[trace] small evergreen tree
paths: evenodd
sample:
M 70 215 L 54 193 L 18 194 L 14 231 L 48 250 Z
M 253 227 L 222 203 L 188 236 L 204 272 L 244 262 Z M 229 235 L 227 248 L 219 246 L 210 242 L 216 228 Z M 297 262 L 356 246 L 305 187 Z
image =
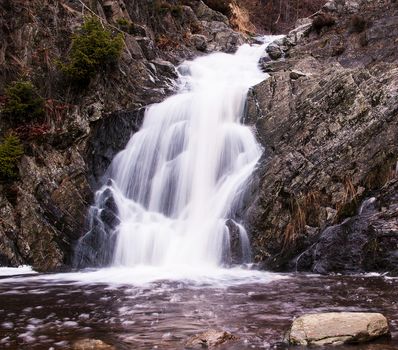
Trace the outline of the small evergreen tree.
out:
M 120 33 L 115 35 L 109 30 L 104 28 L 99 20 L 92 17 L 86 19 L 79 33 L 73 35 L 72 40 L 72 46 L 68 63 L 60 66 L 65 75 L 69 77 L 73 81 L 79 84 L 87 84 L 93 76 L 97 74 L 99 70 L 109 64 L 116 62 L 120 56 L 123 48 L 123 35 Z
M 3 141 L 0 145 L 0 178 L 3 180 L 12 180 L 16 178 L 18 174 L 16 165 L 17 163 L 24 153 L 22 144 L 17 136 L 11 134 L 5 137 Z
M 8 118 L 11 123 L 18 124 L 42 119 L 45 115 L 44 106 L 44 99 L 40 97 L 37 91 L 32 83 L 28 81 L 18 81 L 11 84 L 5 91 L 6 101 L 3 111 L 4 115 Z

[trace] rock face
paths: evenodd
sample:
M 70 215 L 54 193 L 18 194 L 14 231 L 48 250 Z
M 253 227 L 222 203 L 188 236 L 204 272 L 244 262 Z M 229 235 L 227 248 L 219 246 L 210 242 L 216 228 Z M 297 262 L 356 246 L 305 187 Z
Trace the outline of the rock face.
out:
M 366 199 L 361 205 L 357 215 L 344 220 L 341 224 L 329 227 L 323 231 L 315 245 L 299 256 L 295 263 L 298 270 L 307 270 L 311 268 L 316 273 L 341 272 L 376 271 L 389 271 L 394 274 L 398 274 L 398 252 L 396 248 L 398 244 L 398 179 L 389 182 L 370 198 Z
M 389 329 L 387 320 L 382 314 L 376 313 L 353 313 L 346 312 L 342 313 L 325 313 L 321 314 L 305 315 L 295 319 L 292 325 L 289 336 L 289 342 L 294 345 L 311 345 L 315 346 L 334 345 L 340 345 L 346 343 L 355 343 L 366 342 L 389 333 Z
M 264 153 L 252 181 L 246 206 L 242 213 L 252 240 L 256 260 L 268 268 L 276 270 L 296 269 L 320 272 L 392 271 L 397 270 L 398 238 L 396 210 L 397 206 L 396 187 L 398 151 L 398 102 L 396 95 L 398 90 L 397 51 L 393 52 L 390 34 L 398 30 L 398 21 L 393 20 L 398 14 L 398 3 L 386 1 L 356 1 L 353 10 L 363 21 L 346 13 L 341 1 L 329 2 L 323 10 L 314 16 L 313 22 L 303 22 L 302 29 L 276 42 L 285 55 L 284 59 L 262 63 L 263 67 L 272 77 L 253 88 L 249 95 L 245 121 L 253 126 L 264 149 Z M 361 205 L 367 198 L 376 197 L 371 207 L 361 211 Z M 361 40 L 362 36 L 367 38 L 366 44 Z
M 230 333 L 225 331 L 213 330 L 208 330 L 208 331 L 201 333 L 190 338 L 186 343 L 185 348 L 188 349 L 194 349 L 213 348 L 217 346 L 237 339 L 235 336 Z
M 104 118 L 102 118 L 92 124 L 87 147 L 86 162 L 88 167 L 89 183 L 93 189 L 98 189 L 103 183 L 102 178 L 114 157 L 120 150 L 124 149 L 132 134 L 138 131 L 142 124 L 145 112 L 145 108 L 141 108 L 136 110 L 128 111 L 127 110 L 114 112 Z
M 94 0 L 74 1 L 7 1 L 0 2 L 0 110 L 5 86 L 22 77 L 33 82 L 46 102 L 47 119 L 44 125 L 27 125 L 20 137 L 24 142 L 25 154 L 18 165 L 20 176 L 16 182 L 0 184 L 0 265 L 11 265 L 29 264 L 40 270 L 53 270 L 70 264 L 74 242 L 88 230 L 86 219 L 89 207 L 93 200 L 93 192 L 101 185 L 102 177 L 113 156 L 124 147 L 131 135 L 141 125 L 143 113 L 142 107 L 162 100 L 175 90 L 176 71 L 174 65 L 184 60 L 212 50 L 232 51 L 245 40 L 243 36 L 230 28 L 226 17 L 210 9 L 201 1 L 192 0 L 176 1 L 161 9 L 154 2 L 113 0 L 101 1 Z M 56 62 L 65 60 L 70 50 L 72 36 L 80 27 L 87 13 L 92 13 L 101 18 L 104 26 L 123 33 L 125 45 L 120 60 L 116 66 L 100 72 L 85 89 L 76 91 L 63 76 Z M 103 215 L 107 215 L 107 224 L 114 224 L 115 218 L 110 201 Z M 0 137 L 12 130 L 0 116 Z

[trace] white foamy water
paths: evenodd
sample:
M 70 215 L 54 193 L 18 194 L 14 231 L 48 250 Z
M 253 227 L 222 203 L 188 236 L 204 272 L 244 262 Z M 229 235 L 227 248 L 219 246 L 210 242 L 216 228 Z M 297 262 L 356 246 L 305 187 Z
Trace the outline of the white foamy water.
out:
M 212 268 L 204 269 L 200 267 L 184 266 L 179 265 L 173 266 L 160 266 L 140 265 L 133 267 L 113 267 L 94 270 L 84 270 L 76 272 L 53 274 L 42 274 L 34 276 L 10 277 L 11 278 L 0 279 L 0 285 L 3 283 L 14 283 L 19 284 L 33 282 L 39 282 L 45 285 L 62 285 L 65 283 L 71 283 L 79 285 L 106 284 L 110 286 L 130 285 L 138 287 L 143 287 L 162 281 L 183 283 L 192 287 L 196 286 L 202 288 L 227 287 L 236 285 L 258 283 L 267 283 L 278 280 L 289 278 L 288 275 L 279 274 L 240 268 Z M 14 294 L 19 291 L 10 291 L 10 294 Z M 39 289 L 36 293 L 40 293 Z
M 262 151 L 250 128 L 239 123 L 243 116 L 248 89 L 268 77 L 259 69 L 258 62 L 263 53 L 266 45 L 274 39 L 270 36 L 263 45 L 242 45 L 235 54 L 216 53 L 185 62 L 178 69 L 180 73 L 180 92 L 162 102 L 148 107 L 141 130 L 134 134 L 123 151 L 116 156 L 108 170 L 109 182 L 97 192 L 96 203 L 92 211 L 97 216 L 92 222 L 101 222 L 101 214 L 112 196 L 119 222 L 113 233 L 114 240 L 103 234 L 113 247 L 111 265 L 122 268 L 121 274 L 125 274 L 129 267 L 134 281 L 141 281 L 141 275 L 148 279 L 201 276 L 229 276 L 237 270 L 220 270 L 221 266 L 233 263 L 233 256 L 238 254 L 242 264 L 250 261 L 250 243 L 245 229 L 235 216 L 248 180 L 257 163 Z M 98 242 L 99 238 L 91 232 L 83 240 Z M 232 239 L 239 242 L 238 253 L 231 250 Z M 241 273 L 241 277 L 254 273 L 246 271 Z M 98 253 L 91 249 L 91 257 Z
M 118 154 L 111 166 L 112 189 L 117 205 L 121 222 L 118 229 L 114 264 L 123 266 L 148 265 L 170 266 L 174 265 L 207 266 L 219 266 L 229 249 L 229 231 L 225 221 L 233 211 L 234 200 L 238 200 L 248 177 L 252 172 L 259 158 L 261 151 L 251 130 L 240 124 L 248 88 L 264 80 L 264 75 L 257 66 L 265 47 L 244 45 L 233 55 L 217 53 L 184 63 L 180 68 L 184 91 L 148 108 L 142 129 L 132 137 L 125 150 Z M 241 236 L 246 243 L 245 231 L 240 229 Z
M 19 275 L 30 274 L 35 274 L 36 272 L 32 270 L 32 267 L 24 265 L 17 267 L 0 267 L 0 277 L 7 276 Z

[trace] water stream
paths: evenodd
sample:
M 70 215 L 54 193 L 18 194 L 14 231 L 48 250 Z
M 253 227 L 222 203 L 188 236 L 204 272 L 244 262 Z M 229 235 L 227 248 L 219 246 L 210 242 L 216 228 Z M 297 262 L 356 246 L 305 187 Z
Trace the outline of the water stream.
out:
M 392 341 L 378 340 L 369 344 L 338 347 L 339 350 L 398 350 L 398 305 L 397 301 L 398 279 L 390 279 L 380 276 L 324 276 L 297 274 L 277 276 L 270 274 L 268 279 L 234 279 L 209 278 L 194 282 L 184 279 L 178 281 L 162 280 L 135 285 L 112 282 L 102 283 L 93 279 L 76 282 L 79 277 L 67 274 L 26 276 L 0 279 L 0 349 L 27 350 L 70 349 L 75 340 L 89 338 L 99 339 L 115 346 L 117 350 L 183 349 L 187 338 L 210 328 L 227 330 L 239 337 L 239 341 L 217 348 L 221 350 L 265 349 L 303 350 L 307 348 L 290 347 L 282 342 L 293 318 L 306 313 L 337 311 L 371 311 L 384 313 L 389 318 L 392 334 Z M 323 347 L 327 350 L 336 350 L 336 347 Z
M 245 184 L 252 172 L 261 154 L 261 150 L 251 129 L 241 124 L 248 89 L 267 77 L 258 67 L 258 62 L 267 44 L 274 37 L 266 37 L 263 45 L 242 45 L 235 54 L 215 53 L 183 63 L 178 69 L 180 73 L 179 92 L 161 103 L 150 106 L 146 111 L 143 126 L 130 140 L 125 149 L 116 156 L 107 172 L 108 182 L 97 192 L 95 204 L 91 210 L 92 230 L 79 242 L 77 259 L 103 251 L 100 255 L 108 258 L 107 265 L 136 268 L 140 266 L 155 266 L 165 269 L 198 271 L 202 274 L 207 270 L 217 269 L 222 265 L 250 262 L 250 242 L 243 225 L 236 219 L 235 214 L 245 188 Z M 93 235 L 98 235 L 98 225 L 106 226 L 102 215 L 111 201 L 117 216 L 117 224 L 115 228 L 103 234 L 104 241 L 96 251 L 92 252 Z M 238 252 L 231 250 L 232 240 L 238 241 Z

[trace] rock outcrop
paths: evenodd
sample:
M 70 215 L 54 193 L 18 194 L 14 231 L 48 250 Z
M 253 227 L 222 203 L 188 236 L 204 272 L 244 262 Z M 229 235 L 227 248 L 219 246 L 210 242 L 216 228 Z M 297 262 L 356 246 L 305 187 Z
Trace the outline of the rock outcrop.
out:
M 344 312 L 342 313 L 328 313 L 304 315 L 294 320 L 289 335 L 289 343 L 296 345 L 323 346 L 328 345 L 339 345 L 347 343 L 360 343 L 369 341 L 389 333 L 389 328 L 387 320 L 382 314 L 376 313 L 366 313 Z
M 88 209 L 93 200 L 93 193 L 101 184 L 102 177 L 113 156 L 124 147 L 133 132 L 137 130 L 142 120 L 143 111 L 142 107 L 162 100 L 175 90 L 176 71 L 174 66 L 183 60 L 214 50 L 232 51 L 245 40 L 243 36 L 230 28 L 226 17 L 204 5 L 202 1 L 190 0 L 165 2 L 79 0 L 57 1 L 7 1 L 0 3 L 0 110 L 5 87 L 10 83 L 21 78 L 32 81 L 46 101 L 46 121 L 40 124 L 24 125 L 18 133 L 24 144 L 25 154 L 19 164 L 19 179 L 11 183 L 7 182 L 1 185 L 0 198 L 0 265 L 10 265 L 29 264 L 40 270 L 53 270 L 70 264 L 74 242 L 88 229 L 86 220 Z M 125 44 L 118 64 L 98 73 L 84 89 L 77 90 L 63 77 L 59 64 L 69 53 L 73 33 L 77 32 L 87 15 L 101 19 L 104 27 L 123 34 Z M 4 118 L 0 118 L 1 136 L 13 130 Z
M 251 186 L 251 199 L 247 203 L 243 215 L 252 238 L 256 260 L 268 268 L 276 270 L 296 269 L 319 272 L 393 271 L 397 269 L 398 242 L 396 185 L 398 152 L 398 80 L 397 69 L 398 55 L 392 38 L 398 30 L 398 4 L 393 1 L 328 1 L 325 7 L 308 21 L 300 23 L 299 28 L 274 44 L 273 51 L 281 52 L 280 59 L 261 63 L 271 77 L 253 88 L 249 95 L 245 120 L 255 128 L 259 140 L 265 149 Z M 375 196 L 374 206 L 361 211 L 361 203 Z

